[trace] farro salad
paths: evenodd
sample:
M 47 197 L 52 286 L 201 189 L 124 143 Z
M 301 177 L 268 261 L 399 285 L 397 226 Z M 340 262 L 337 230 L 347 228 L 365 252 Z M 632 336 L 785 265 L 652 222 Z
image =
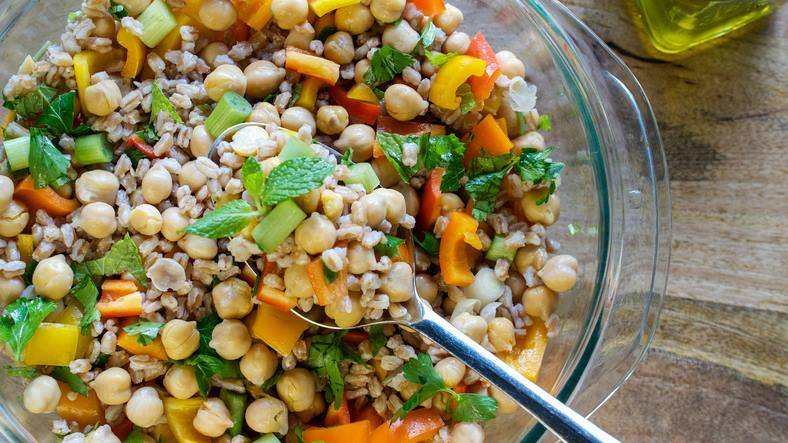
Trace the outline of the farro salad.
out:
M 447 352 L 413 333 L 391 325 L 339 332 L 313 327 L 289 311 L 294 307 L 315 320 L 348 327 L 379 319 L 407 317 L 406 303 L 415 295 L 425 299 L 457 328 L 535 381 L 549 337 L 557 333 L 556 297 L 575 286 L 578 265 L 545 230 L 558 219 L 561 163 L 551 161 L 542 133 L 551 129 L 550 118 L 536 112 L 536 88 L 525 81 L 525 64 L 509 50 L 494 51 L 481 33 L 460 32 L 463 12 L 442 0 L 87 0 L 71 14 L 60 39 L 27 56 L 5 86 L 0 188 L 0 341 L 9 360 L 7 375 L 27 379 L 22 404 L 33 414 L 53 414 L 52 431 L 68 443 L 85 442 L 483 442 L 485 420 L 516 411 L 518 406 Z M 226 129 L 247 121 L 264 124 L 242 127 L 211 147 Z M 412 230 L 416 247 L 406 244 L 401 230 Z M 335 158 L 323 145 L 335 147 L 344 154 Z

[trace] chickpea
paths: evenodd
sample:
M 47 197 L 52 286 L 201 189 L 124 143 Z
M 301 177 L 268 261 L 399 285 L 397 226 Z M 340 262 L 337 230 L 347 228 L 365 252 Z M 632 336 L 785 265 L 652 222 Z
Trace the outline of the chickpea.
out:
M 545 149 L 545 142 L 543 137 L 540 133 L 535 131 L 527 132 L 527 133 L 512 140 L 512 142 L 514 145 L 514 151 L 518 153 L 526 148 L 534 148 L 541 151 Z
M 322 206 L 322 213 L 332 220 L 338 219 L 342 214 L 344 207 L 344 202 L 342 196 L 335 192 L 329 189 L 323 189 L 320 193 L 320 203 Z
M 370 10 L 373 16 L 379 21 L 383 23 L 392 23 L 401 17 L 406 4 L 405 0 L 372 0 L 370 4 Z
M 314 292 L 309 279 L 306 268 L 306 265 L 295 264 L 285 269 L 284 276 L 284 282 L 286 290 L 286 294 L 293 297 L 302 298 L 308 298 L 313 296 Z
M 354 79 L 356 83 L 364 83 L 364 75 L 367 71 L 371 65 L 371 60 L 364 58 L 358 61 L 357 61 L 354 67 Z
M 296 228 L 295 235 L 295 241 L 298 246 L 304 249 L 307 253 L 312 255 L 321 253 L 327 249 L 333 247 L 337 237 L 337 233 L 333 223 L 323 215 L 318 213 L 313 213 L 312 216 L 304 221 Z
M 337 9 L 335 13 L 335 25 L 338 30 L 342 31 L 346 31 L 353 35 L 357 35 L 367 31 L 374 25 L 374 18 L 369 8 L 360 3 Z
M 557 194 L 551 194 L 546 203 L 539 205 L 538 202 L 548 194 L 549 190 L 546 188 L 539 188 L 527 192 L 520 201 L 520 204 L 527 220 L 532 223 L 540 223 L 545 226 L 553 225 L 558 219 L 560 215 L 560 201 Z
M 4 211 L 0 212 L 0 236 L 11 238 L 11 237 L 15 237 L 24 230 L 28 223 L 30 216 L 25 205 L 13 199 L 8 205 Z
M 452 325 L 456 327 L 460 331 L 475 341 L 480 343 L 486 334 L 487 330 L 487 325 L 484 319 L 480 316 L 474 315 L 467 312 L 463 312 L 451 320 Z
M 291 29 L 307 20 L 309 12 L 309 6 L 307 0 L 274 0 L 271 4 L 271 9 L 273 17 L 279 27 L 286 30 Z
M 378 188 L 373 191 L 371 195 L 375 195 L 380 197 L 386 209 L 386 218 L 393 223 L 398 223 L 406 213 L 406 204 L 405 197 L 399 192 L 393 189 L 383 188 Z
M 344 107 L 333 105 L 324 105 L 319 108 L 317 114 L 317 126 L 320 131 L 326 134 L 333 135 L 338 134 L 346 128 L 349 122 L 349 117 L 347 112 Z
M 446 39 L 443 45 L 443 51 L 447 53 L 454 52 L 460 54 L 464 54 L 467 50 L 470 44 L 470 37 L 466 33 L 462 32 L 454 32 Z
M 525 312 L 530 316 L 539 318 L 546 321 L 555 310 L 557 303 L 557 294 L 545 286 L 540 285 L 525 290 L 522 297 L 522 302 Z
M 240 68 L 234 65 L 226 64 L 217 67 L 211 73 L 207 75 L 204 81 L 204 87 L 209 97 L 214 101 L 218 102 L 226 92 L 232 91 L 244 96 L 247 86 L 247 82 L 243 72 Z
M 366 310 L 361 305 L 360 300 L 360 296 L 351 294 L 348 298 L 349 302 L 348 304 L 345 300 L 340 300 L 334 303 L 325 306 L 325 312 L 328 317 L 334 320 L 338 327 L 347 328 L 357 325 L 360 322 L 364 315 Z
M 4 307 L 16 300 L 19 297 L 26 286 L 21 277 L 16 277 L 12 278 L 0 278 L 0 308 Z
M 419 41 L 420 36 L 418 32 L 412 28 L 407 20 L 403 20 L 395 25 L 387 25 L 382 35 L 382 41 L 384 45 L 391 46 L 401 51 L 409 53 L 415 49 Z
M 59 254 L 43 260 L 37 265 L 33 273 L 32 280 L 36 293 L 42 296 L 55 300 L 60 300 L 68 293 L 73 283 L 74 274 L 71 268 L 67 263 L 64 254 Z
M 233 421 L 230 416 L 230 412 L 222 400 L 218 398 L 208 398 L 202 403 L 193 420 L 193 427 L 200 433 L 209 437 L 220 437 L 227 429 L 233 425 Z
M 420 204 L 418 194 L 410 185 L 403 182 L 396 185 L 393 189 L 402 194 L 405 199 L 406 213 L 411 216 L 416 217 L 419 211 Z
M 83 443 L 121 443 L 121 441 L 113 432 L 110 425 L 105 424 L 100 426 L 99 426 L 89 433 L 84 439 Z
M 178 246 L 192 258 L 209 260 L 214 258 L 218 252 L 217 240 L 190 234 L 186 234 L 183 238 L 178 241 Z
M 376 263 L 375 253 L 373 249 L 365 247 L 361 242 L 351 242 L 347 249 L 347 256 L 349 264 L 347 269 L 350 273 L 359 275 L 372 269 Z
M 179 319 L 174 319 L 167 322 L 161 330 L 160 333 L 162 344 L 169 358 L 176 360 L 181 360 L 186 358 L 196 351 L 200 343 L 200 335 L 197 329 L 197 325 L 195 321 L 186 321 Z
M 443 380 L 447 387 L 453 387 L 462 382 L 466 372 L 466 366 L 458 359 L 454 357 L 447 357 L 435 364 L 435 370 Z
M 92 18 L 95 25 L 95 27 L 92 34 L 97 37 L 101 37 L 110 39 L 114 39 L 116 36 L 116 27 L 114 19 L 107 17 L 99 17 L 97 18 Z
M 527 245 L 517 250 L 514 262 L 517 268 L 520 273 L 525 273 L 529 266 L 537 270 L 541 269 L 547 260 L 547 253 L 544 248 L 534 245 Z
M 510 78 L 519 77 L 525 77 L 525 68 L 523 62 L 513 53 L 507 50 L 502 50 L 495 54 L 502 74 Z
M 282 127 L 294 131 L 298 131 L 303 126 L 310 125 L 311 133 L 314 137 L 316 130 L 316 124 L 315 119 L 311 112 L 305 108 L 296 106 L 286 109 L 281 116 L 281 123 Z
M 284 372 L 276 384 L 276 389 L 279 397 L 287 406 L 290 411 L 297 412 L 306 410 L 312 405 L 314 394 L 316 391 L 316 384 L 315 379 L 311 372 L 303 368 L 296 368 Z
M 110 114 L 118 108 L 122 97 L 120 89 L 114 81 L 108 79 L 103 80 L 96 84 L 89 86 L 85 89 L 85 102 L 83 105 L 88 112 L 98 116 L 106 116 Z
M 0 214 L 7 209 L 13 200 L 14 184 L 12 180 L 6 176 L 0 174 Z
M 178 399 L 187 399 L 192 397 L 197 393 L 199 389 L 193 366 L 176 364 L 168 370 L 163 379 L 163 385 L 169 394 Z
M 307 193 L 294 198 L 294 202 L 307 214 L 317 211 L 318 206 L 320 202 L 321 193 L 319 189 L 314 189 Z
M 272 377 L 275 373 L 279 364 L 277 355 L 265 345 L 261 343 L 255 343 L 244 355 L 240 361 L 240 370 L 243 376 L 253 384 L 259 386 Z
M 331 35 L 325 40 L 324 49 L 324 57 L 341 65 L 347 64 L 353 61 L 355 52 L 353 38 L 348 32 L 340 31 Z
M 248 122 L 269 123 L 279 126 L 281 125 L 280 117 L 276 108 L 273 104 L 266 102 L 260 102 L 255 105 L 252 112 L 247 119 Z
M 297 26 L 289 31 L 284 43 L 284 48 L 293 47 L 308 51 L 310 42 L 315 39 L 315 34 L 314 27 L 310 28 L 303 26 Z
M 381 186 L 390 187 L 401 181 L 400 177 L 389 161 L 385 158 L 381 157 L 382 158 L 373 159 L 371 163 L 373 169 L 381 182 Z
M 225 55 L 229 52 L 230 48 L 226 44 L 222 42 L 212 42 L 207 45 L 203 49 L 200 53 L 200 57 L 210 66 L 214 68 L 218 67 L 215 61 L 217 56 L 221 55 Z
M 508 319 L 504 317 L 496 317 L 488 323 L 488 328 L 487 332 L 490 343 L 497 352 L 511 351 L 515 343 L 515 335 L 513 323 Z
M 394 262 L 388 273 L 383 276 L 381 290 L 387 293 L 391 302 L 404 302 L 409 300 L 413 294 L 413 272 L 410 265 L 404 262 Z
M 373 192 L 362 197 L 360 201 L 364 208 L 366 219 L 368 225 L 374 227 L 378 226 L 386 217 L 386 207 L 382 195 Z
M 194 127 L 190 141 L 189 147 L 193 156 L 198 157 L 207 157 L 213 142 L 213 137 L 208 132 L 203 124 Z
M 215 310 L 222 319 L 240 319 L 247 315 L 252 309 L 252 289 L 246 282 L 234 277 L 217 284 L 212 290 L 212 299 Z
M 245 324 L 239 320 L 231 319 L 225 319 L 214 328 L 209 346 L 216 350 L 221 357 L 227 360 L 233 360 L 241 358 L 251 348 L 251 338 Z
M 499 389 L 491 385 L 490 390 L 490 396 L 494 398 L 498 403 L 498 414 L 510 414 L 520 410 L 520 406 L 505 393 Z
M 235 9 L 229 0 L 203 0 L 200 5 L 198 13 L 200 21 L 203 25 L 212 30 L 217 31 L 224 31 L 230 28 L 237 20 L 237 15 Z
M 168 198 L 172 190 L 173 183 L 171 175 L 167 169 L 157 164 L 148 171 L 143 178 L 141 185 L 143 198 L 148 203 L 155 205 Z
M 352 159 L 357 162 L 362 162 L 371 159 L 375 140 L 375 130 L 370 126 L 363 124 L 351 124 L 344 129 L 339 137 L 334 144 L 339 149 L 344 151 L 350 147 L 353 151 Z
M 207 183 L 207 177 L 197 166 L 197 161 L 190 161 L 182 165 L 181 170 L 178 176 L 179 183 L 182 185 L 188 186 L 192 192 L 196 192 Z
M 311 407 L 303 411 L 296 413 L 297 416 L 302 423 L 306 423 L 310 421 L 314 418 L 318 416 L 322 415 L 326 408 L 326 405 L 323 396 L 320 392 L 316 392 Z
M 423 299 L 432 304 L 437 299 L 438 293 L 438 285 L 429 274 L 422 273 L 416 275 L 415 283 L 417 294 Z
M 145 428 L 153 426 L 159 422 L 163 415 L 163 404 L 156 389 L 147 386 L 138 389 L 134 392 L 126 405 L 125 410 L 127 418 L 134 424 L 140 427 Z
M 288 430 L 288 412 L 287 407 L 283 401 L 273 397 L 266 396 L 256 400 L 249 405 L 245 412 L 245 419 L 248 426 L 253 430 L 260 433 L 273 433 L 286 434 Z
M 143 12 L 153 0 L 117 0 L 117 4 L 118 3 L 126 7 L 127 12 L 131 16 L 136 16 Z
M 393 84 L 386 89 L 384 96 L 384 101 L 386 110 L 390 116 L 399 121 L 410 121 L 426 110 L 428 106 L 428 102 L 424 100 L 418 92 L 409 86 L 402 84 Z
M 547 287 L 556 292 L 565 292 L 570 290 L 575 286 L 577 279 L 577 275 L 578 263 L 577 259 L 569 255 L 556 255 L 548 260 L 543 268 L 537 273 Z
M 179 240 L 186 234 L 178 232 L 189 226 L 189 220 L 178 207 L 171 207 L 163 211 L 162 216 L 162 221 L 161 234 L 168 240 L 174 242 Z
M 451 35 L 462 23 L 464 19 L 462 11 L 453 5 L 446 3 L 444 11 L 434 18 L 435 25 L 442 29 L 446 35 Z
M 45 375 L 41 375 L 32 380 L 26 387 L 23 394 L 23 403 L 26 409 L 32 413 L 39 414 L 54 412 L 56 409 L 61 396 L 61 392 L 57 381 L 52 377 Z
M 103 202 L 111 205 L 115 204 L 117 195 L 119 188 L 119 182 L 116 176 L 112 172 L 101 170 L 93 170 L 82 173 L 75 182 L 75 189 L 76 197 L 81 203 L 86 204 L 96 202 Z
M 96 202 L 85 205 L 82 209 L 79 218 L 79 224 L 83 231 L 92 237 L 99 239 L 107 237 L 113 234 L 117 228 L 116 214 L 114 208 L 108 204 L 103 202 Z
M 278 89 L 279 84 L 285 79 L 286 70 L 277 66 L 269 61 L 261 60 L 250 64 L 245 68 L 243 72 L 246 78 L 247 89 L 246 91 L 248 97 L 255 98 L 261 98 Z
M 457 194 L 453 193 L 442 193 L 440 197 L 441 214 L 445 215 L 450 213 L 456 211 L 463 209 L 465 205 L 462 200 Z
M 113 367 L 106 369 L 97 375 L 95 379 L 90 384 L 101 402 L 108 405 L 120 405 L 126 403 L 130 398 L 132 394 L 131 389 L 132 382 L 129 374 L 125 369 L 118 367 Z
M 482 427 L 478 423 L 464 422 L 455 424 L 452 428 L 449 439 L 450 443 L 484 443 L 484 432 Z

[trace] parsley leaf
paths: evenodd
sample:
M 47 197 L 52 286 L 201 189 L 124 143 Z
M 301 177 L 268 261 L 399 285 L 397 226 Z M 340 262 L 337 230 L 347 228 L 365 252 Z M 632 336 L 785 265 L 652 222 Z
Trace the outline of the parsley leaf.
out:
M 450 52 L 445 54 L 438 52 L 433 52 L 426 50 L 425 55 L 429 62 L 434 66 L 439 67 L 446 63 L 451 59 L 458 55 L 458 54 L 454 52 Z
M 147 287 L 147 277 L 137 245 L 127 232 L 124 238 L 116 242 L 110 249 L 105 256 L 100 259 L 90 261 L 85 263 L 90 274 L 98 276 L 108 276 L 117 275 L 127 272 L 131 273 L 137 281 L 145 287 Z
M 486 220 L 487 216 L 495 211 L 495 203 L 498 196 L 503 178 L 509 170 L 507 168 L 499 171 L 481 175 L 470 179 L 465 183 L 465 188 L 469 195 L 473 198 L 474 202 L 472 213 L 475 218 L 480 221 Z
M 126 437 L 122 443 L 144 443 L 145 441 L 142 431 L 138 426 L 134 425 L 132 430 Z
M 70 292 L 73 297 L 83 305 L 83 314 L 80 320 L 81 334 L 88 335 L 90 326 L 93 322 L 100 319 L 100 315 L 96 307 L 99 292 L 90 275 L 87 265 L 80 263 L 76 263 L 72 265 L 74 272 L 74 283 Z
M 432 22 L 432 20 L 428 20 L 426 24 L 423 28 L 419 38 L 419 41 L 425 49 L 431 46 L 436 36 L 437 30 L 435 26 Z
M 36 126 L 47 127 L 56 134 L 68 133 L 70 134 L 74 132 L 74 108 L 76 93 L 75 91 L 70 91 L 61 95 L 54 99 L 36 121 Z
M 457 402 L 455 407 L 452 412 L 452 416 L 456 422 L 476 422 L 495 419 L 498 405 L 495 399 L 486 395 L 475 393 L 464 393 L 457 396 Z
M 222 378 L 241 378 L 238 362 L 223 360 L 209 345 L 214 327 L 222 320 L 216 314 L 212 314 L 197 321 L 197 329 L 200 334 L 200 345 L 197 352 L 182 362 L 193 367 L 201 395 L 206 397 L 210 388 L 210 383 L 213 375 L 217 375 Z
M 338 278 L 339 274 L 338 272 L 334 271 L 327 267 L 325 263 L 324 262 L 322 263 L 323 269 L 323 273 L 326 280 L 326 283 L 330 285 L 331 284 Z
M 460 86 L 457 90 L 457 95 L 461 98 L 460 107 L 461 114 L 465 114 L 472 111 L 476 106 L 475 97 L 471 90 L 470 86 L 466 83 Z
M 546 203 L 550 196 L 556 189 L 555 181 L 558 177 L 565 166 L 562 162 L 554 162 L 549 158 L 550 154 L 554 151 L 554 147 L 548 147 L 542 151 L 532 148 L 523 149 L 517 166 L 517 170 L 523 181 L 530 182 L 536 185 L 545 182 L 549 183 L 548 192 L 536 203 L 539 205 Z
M 419 143 L 419 137 L 388 133 L 377 131 L 376 136 L 380 147 L 395 170 L 403 181 L 407 182 L 410 178 L 418 172 L 417 167 L 407 166 L 403 163 L 402 159 L 403 145 L 406 143 Z
M 203 318 L 197 322 L 197 329 L 200 335 L 200 345 L 197 351 L 201 353 L 207 352 L 211 352 L 214 350 L 208 345 L 212 338 L 213 329 L 222 321 L 218 315 L 214 313 Z
M 538 121 L 538 125 L 537 130 L 548 132 L 552 130 L 552 123 L 549 115 L 545 114 L 541 114 Z
M 384 347 L 387 341 L 387 337 L 385 336 L 384 331 L 383 325 L 374 325 L 369 328 L 368 334 L 370 342 L 372 346 L 372 354 L 373 356 L 377 355 L 380 350 Z
M 445 135 L 429 136 L 429 146 L 422 146 L 420 153 L 424 158 L 423 162 L 426 169 L 431 169 L 439 166 L 445 169 L 441 182 L 441 192 L 456 192 L 460 187 L 460 181 L 465 174 L 463 157 L 464 158 L 466 147 L 453 133 L 449 135 Z
M 19 298 L 5 308 L 0 319 L 0 341 L 4 342 L 11 348 L 15 360 L 19 361 L 27 343 L 32 337 L 40 324 L 44 318 L 56 309 L 56 305 L 53 301 L 39 297 L 30 299 L 24 298 Z
M 30 139 L 29 168 L 36 189 L 44 188 L 51 184 L 58 186 L 67 182 L 68 178 L 67 174 L 70 162 L 53 144 L 40 128 L 34 127 L 30 129 Z
M 7 375 L 13 377 L 18 377 L 28 379 L 32 379 L 38 376 L 39 374 L 38 370 L 34 367 L 22 366 L 17 367 L 6 365 L 5 367 Z
M 157 337 L 160 330 L 164 325 L 164 323 L 151 321 L 144 319 L 140 319 L 138 322 L 124 327 L 123 330 L 131 336 L 136 336 L 136 340 L 140 345 L 145 346 L 153 342 Z
M 134 148 L 129 148 L 124 151 L 124 154 L 128 157 L 131 162 L 133 167 L 136 168 L 140 160 L 148 157 L 138 149 Z
M 263 391 L 267 391 L 274 387 L 279 380 L 283 372 L 281 365 L 278 365 L 274 374 L 261 385 L 260 387 Z
M 152 123 L 148 122 L 149 123 L 144 124 L 142 129 L 135 133 L 140 137 L 147 143 L 152 145 L 156 143 L 160 139 L 155 130 Z
M 23 276 L 23 280 L 26 285 L 32 285 L 32 276 L 36 267 L 37 267 L 38 263 L 36 260 L 31 258 L 30 262 L 26 266 Z
M 386 44 L 374 53 L 371 60 L 371 65 L 363 77 L 365 83 L 370 86 L 375 87 L 391 80 L 398 74 L 402 72 L 405 68 L 413 64 L 415 60 L 413 56 L 398 50 Z
M 127 10 L 125 6 L 121 4 L 116 3 L 114 0 L 110 2 L 111 5 L 108 11 L 115 19 L 119 20 L 129 15 Z
M 262 170 L 258 161 L 253 157 L 249 157 L 244 163 L 241 170 L 242 176 L 242 180 L 244 187 L 257 204 L 259 206 L 261 206 L 260 199 L 264 191 L 266 178 Z
M 374 246 L 374 251 L 382 256 L 387 256 L 391 258 L 395 258 L 400 257 L 399 247 L 405 243 L 405 240 L 399 238 L 388 234 L 385 235 L 385 240 L 381 242 Z
M 263 200 L 266 205 L 275 205 L 285 200 L 305 194 L 321 186 L 325 178 L 333 172 L 334 166 L 326 160 L 315 157 L 300 157 L 286 160 L 272 170 L 267 177 Z
M 418 237 L 414 237 L 414 242 L 418 244 L 427 254 L 433 257 L 437 257 L 439 253 L 439 242 L 437 238 L 433 233 L 429 232 L 424 232 L 424 236 L 423 240 L 419 240 Z
M 84 397 L 88 397 L 88 385 L 79 377 L 71 372 L 68 366 L 58 366 L 53 369 L 50 375 L 54 378 L 68 384 L 72 391 L 78 393 Z
M 291 107 L 295 105 L 296 103 L 300 98 L 302 91 L 303 87 L 303 83 L 298 83 L 292 88 L 291 93 L 291 97 L 289 101 L 288 102 L 287 107 Z
M 176 123 L 184 123 L 174 106 L 156 83 L 152 83 L 152 95 L 150 119 L 151 124 L 155 122 L 160 112 L 167 112 Z
M 323 335 L 315 336 L 312 339 L 307 362 L 315 371 L 318 376 L 328 379 L 328 390 L 324 393 L 329 402 L 333 401 L 335 410 L 339 409 L 341 405 L 341 401 L 344 388 L 344 381 L 339 369 L 340 363 L 344 360 L 350 360 L 361 364 L 362 360 L 358 356 L 343 343 L 342 338 L 346 332 L 336 332 Z
M 18 115 L 26 119 L 33 119 L 45 111 L 49 105 L 50 101 L 57 95 L 56 89 L 46 85 L 42 85 L 33 91 L 24 94 L 13 100 L 4 100 L 3 106 L 8 109 L 16 111 Z
M 356 163 L 352 160 L 353 153 L 353 149 L 350 147 L 348 147 L 343 154 L 342 158 L 341 159 L 340 164 L 347 166 L 351 166 Z
M 244 199 L 238 199 L 228 202 L 208 213 L 184 229 L 184 231 L 201 237 L 217 239 L 227 237 L 239 231 L 248 225 L 252 219 L 258 216 L 259 212 L 254 210 Z

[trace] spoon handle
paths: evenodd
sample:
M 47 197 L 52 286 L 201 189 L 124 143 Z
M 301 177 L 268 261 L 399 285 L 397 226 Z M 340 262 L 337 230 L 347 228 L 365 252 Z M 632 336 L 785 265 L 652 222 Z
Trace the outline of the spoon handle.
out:
M 457 330 L 445 319 L 431 310 L 427 310 L 422 319 L 410 325 L 455 356 L 490 382 L 506 393 L 521 406 L 533 415 L 545 426 L 564 441 L 571 442 L 618 442 L 613 437 L 530 381 L 479 344 Z

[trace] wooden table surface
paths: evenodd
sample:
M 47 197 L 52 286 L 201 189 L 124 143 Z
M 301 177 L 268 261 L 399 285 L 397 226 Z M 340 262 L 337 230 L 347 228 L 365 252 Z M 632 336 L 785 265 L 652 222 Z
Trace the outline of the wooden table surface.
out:
M 594 421 L 625 442 L 787 442 L 788 434 L 788 6 L 717 44 L 680 58 L 661 60 L 640 33 L 640 20 L 632 11 L 633 0 L 564 0 L 567 5 L 625 60 L 643 85 L 655 111 L 667 153 L 671 183 L 673 214 L 672 262 L 666 300 L 658 332 L 648 358 L 628 383 L 593 416 Z

